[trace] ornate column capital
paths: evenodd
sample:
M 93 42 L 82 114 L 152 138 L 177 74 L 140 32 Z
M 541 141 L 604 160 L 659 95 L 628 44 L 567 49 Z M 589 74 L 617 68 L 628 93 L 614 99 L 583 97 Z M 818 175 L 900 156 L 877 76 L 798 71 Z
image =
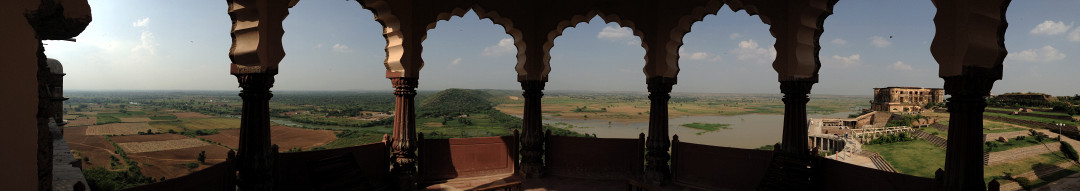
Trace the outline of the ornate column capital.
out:
M 256 73 L 252 74 L 234 74 L 238 81 L 239 87 L 240 87 L 246 90 L 249 89 L 268 89 L 272 87 L 275 81 L 274 74 L 264 73 Z
M 539 95 L 543 96 L 542 91 L 545 87 L 546 81 L 532 80 L 527 80 L 525 81 L 519 81 L 523 90 L 524 90 L 523 96 Z
M 648 78 L 646 82 L 647 83 L 648 91 L 651 93 L 667 93 L 671 92 L 673 87 L 677 82 L 677 78 L 663 77 L 654 77 L 652 78 Z
M 816 82 L 808 81 L 781 81 L 781 93 L 793 95 L 798 94 L 810 94 L 812 87 Z
M 394 94 L 399 96 L 403 96 L 407 95 L 411 96 L 416 95 L 415 89 L 418 85 L 418 78 L 400 77 L 393 77 L 395 78 L 390 78 L 392 86 L 395 88 Z

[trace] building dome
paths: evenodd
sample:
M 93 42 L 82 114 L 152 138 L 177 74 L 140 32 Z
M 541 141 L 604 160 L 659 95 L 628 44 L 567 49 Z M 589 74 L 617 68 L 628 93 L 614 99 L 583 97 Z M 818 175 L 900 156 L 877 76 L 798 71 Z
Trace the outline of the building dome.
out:
M 48 58 L 47 61 L 47 66 L 52 74 L 64 74 L 62 64 L 57 60 L 52 58 Z

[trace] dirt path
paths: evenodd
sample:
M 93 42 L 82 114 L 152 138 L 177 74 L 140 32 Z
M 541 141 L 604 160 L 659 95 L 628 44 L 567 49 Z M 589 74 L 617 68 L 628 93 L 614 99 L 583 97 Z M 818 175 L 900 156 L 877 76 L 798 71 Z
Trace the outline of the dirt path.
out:
M 992 165 L 1006 163 L 1011 161 L 1018 160 L 1031 157 L 1036 155 L 1058 151 L 1058 148 L 1060 148 L 1060 143 L 1055 142 L 1053 143 L 1049 143 L 1025 147 L 1019 148 L 1015 148 L 1004 151 L 994 152 L 990 153 L 988 165 Z

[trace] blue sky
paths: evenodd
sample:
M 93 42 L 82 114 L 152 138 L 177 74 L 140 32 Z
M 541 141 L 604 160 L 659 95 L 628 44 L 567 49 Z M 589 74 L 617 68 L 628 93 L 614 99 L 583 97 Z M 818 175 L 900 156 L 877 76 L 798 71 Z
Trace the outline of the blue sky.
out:
M 228 73 L 230 38 L 230 22 L 225 1 L 149 1 L 91 0 L 94 20 L 76 42 L 46 41 L 46 54 L 63 62 L 67 73 L 64 87 L 73 90 L 238 90 L 235 78 Z M 941 87 L 943 82 L 937 75 L 937 66 L 928 49 L 934 34 L 933 18 L 936 10 L 930 1 L 845 0 L 836 4 L 833 15 L 827 19 L 822 37 L 820 82 L 814 86 L 813 94 L 869 95 L 874 87 L 895 86 Z M 284 44 L 287 55 L 281 63 L 274 90 L 391 90 L 382 62 L 385 56 L 381 26 L 356 1 L 326 1 L 306 0 L 299 3 L 284 22 Z M 1021 92 L 1042 92 L 1058 95 L 1080 94 L 1080 23 L 1079 0 L 1041 0 L 1036 1 L 1014 1 L 1007 12 L 1009 26 L 1006 36 L 1006 46 L 1010 53 L 1005 62 L 1004 79 L 996 83 L 992 93 Z M 675 92 L 757 93 L 779 93 L 779 84 L 770 63 L 775 55 L 767 26 L 756 17 L 724 7 L 718 15 L 711 15 L 694 25 L 681 50 L 679 84 L 674 87 Z M 516 81 L 514 47 L 502 28 L 471 13 L 440 22 L 428 34 L 423 55 L 426 64 L 421 71 L 419 90 L 461 88 L 521 89 Z M 629 29 L 597 19 L 565 30 L 552 47 L 551 71 L 546 90 L 646 91 L 645 76 L 642 72 L 644 51 L 638 38 L 630 34 Z

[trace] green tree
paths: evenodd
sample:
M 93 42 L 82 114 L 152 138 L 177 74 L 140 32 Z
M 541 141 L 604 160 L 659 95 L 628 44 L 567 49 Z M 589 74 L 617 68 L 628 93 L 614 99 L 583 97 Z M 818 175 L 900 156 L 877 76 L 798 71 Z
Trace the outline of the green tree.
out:
M 206 157 L 206 153 L 204 149 L 203 151 L 201 151 L 198 155 L 197 159 L 200 163 L 204 163 L 205 165 L 206 161 L 205 163 Z

